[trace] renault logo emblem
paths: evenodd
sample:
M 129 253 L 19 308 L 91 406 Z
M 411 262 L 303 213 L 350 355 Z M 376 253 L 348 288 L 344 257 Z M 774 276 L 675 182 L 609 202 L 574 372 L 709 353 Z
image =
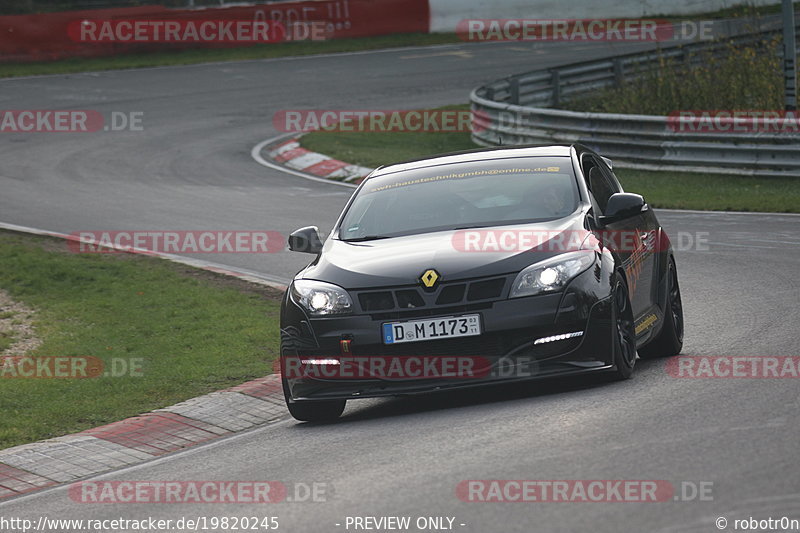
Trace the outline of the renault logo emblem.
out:
M 427 288 L 433 288 L 436 284 L 439 279 L 440 279 L 440 275 L 433 269 L 429 269 L 424 272 L 420 278 L 421 283 Z

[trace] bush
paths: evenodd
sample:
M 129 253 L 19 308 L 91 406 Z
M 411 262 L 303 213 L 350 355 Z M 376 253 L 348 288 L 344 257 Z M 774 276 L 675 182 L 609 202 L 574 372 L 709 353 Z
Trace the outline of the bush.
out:
M 658 68 L 633 77 L 617 88 L 609 88 L 565 101 L 562 107 L 570 110 L 607 113 L 666 115 L 678 110 L 762 110 L 783 108 L 783 74 L 779 52 L 781 37 L 746 47 L 738 47 L 732 44 L 728 44 L 728 53 L 723 57 L 716 57 L 708 53 L 700 54 L 691 59 L 699 59 L 700 66 L 688 68 L 674 59 L 662 58 Z

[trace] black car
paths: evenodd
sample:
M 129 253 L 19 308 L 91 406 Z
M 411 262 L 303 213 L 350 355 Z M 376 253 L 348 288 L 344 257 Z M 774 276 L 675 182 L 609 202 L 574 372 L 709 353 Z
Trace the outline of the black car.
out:
M 347 399 L 409 394 L 519 380 L 586 373 L 606 373 L 621 379 L 630 378 L 637 357 L 675 355 L 682 349 L 683 315 L 675 261 L 669 239 L 642 196 L 623 192 L 609 161 L 579 144 L 476 150 L 390 165 L 375 170 L 358 186 L 323 245 L 316 226 L 299 229 L 289 237 L 289 249 L 316 254 L 314 261 L 295 276 L 283 299 L 281 315 L 281 361 L 283 386 L 289 411 L 297 420 L 318 421 L 339 417 Z

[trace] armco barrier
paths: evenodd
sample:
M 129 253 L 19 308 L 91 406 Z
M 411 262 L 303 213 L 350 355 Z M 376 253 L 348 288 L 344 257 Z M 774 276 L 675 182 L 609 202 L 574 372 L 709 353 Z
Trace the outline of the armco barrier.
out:
M 733 133 L 685 132 L 675 131 L 674 120 L 664 116 L 631 115 L 577 112 L 550 108 L 560 104 L 566 98 L 617 85 L 627 77 L 635 77 L 657 66 L 661 58 L 666 57 L 687 65 L 700 60 L 700 53 L 724 54 L 730 40 L 740 46 L 777 35 L 773 29 L 732 37 L 722 42 L 704 42 L 666 48 L 656 52 L 636 53 L 519 74 L 476 88 L 470 96 L 474 125 L 472 140 L 483 146 L 549 143 L 581 143 L 615 160 L 617 167 L 712 172 L 765 176 L 785 176 L 800 177 L 800 135 L 793 133 L 755 132 Z
M 428 32 L 429 19 L 428 0 L 314 0 L 202 9 L 169 9 L 158 6 L 48 13 L 31 15 L 0 16 L 0 61 L 42 61 L 73 57 L 99 56 L 120 53 L 172 50 L 193 47 L 219 47 L 242 46 L 238 44 L 212 42 L 196 43 L 145 43 L 139 42 L 89 43 L 77 42 L 70 37 L 70 24 L 83 20 L 155 20 L 198 21 L 202 20 L 229 21 L 273 21 L 286 26 L 296 23 L 325 23 L 325 35 L 330 38 L 362 37 L 398 33 Z

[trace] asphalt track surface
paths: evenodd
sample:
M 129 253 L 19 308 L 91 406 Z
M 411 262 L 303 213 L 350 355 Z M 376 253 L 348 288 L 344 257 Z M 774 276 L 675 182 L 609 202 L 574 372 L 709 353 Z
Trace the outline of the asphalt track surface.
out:
M 204 516 L 278 516 L 281 532 L 343 532 L 346 516 L 452 516 L 459 532 L 543 531 L 717 531 L 716 517 L 727 517 L 730 531 L 736 518 L 800 518 L 800 470 L 798 466 L 800 388 L 794 379 L 676 379 L 667 374 L 664 360 L 638 362 L 634 379 L 620 384 L 585 378 L 404 399 L 352 401 L 338 424 L 305 425 L 289 420 L 102 476 L 114 480 L 266 480 L 328 484 L 327 502 L 309 503 L 198 505 L 77 505 L 61 486 L 0 504 L 0 516 L 29 518 L 172 518 Z M 288 176 L 257 165 L 249 156 L 252 145 L 277 133 L 270 122 L 274 112 L 283 109 L 409 109 L 463 102 L 472 86 L 510 73 L 615 53 L 611 45 L 533 47 L 507 44 L 463 45 L 343 55 L 19 79 L 0 82 L 0 109 L 89 109 L 144 112 L 145 131 L 84 134 L 5 134 L 0 149 L 0 221 L 67 233 L 83 230 L 269 229 L 285 233 L 308 223 L 328 229 L 351 190 Z M 685 235 L 677 256 L 686 316 L 685 355 L 798 355 L 797 327 L 800 290 L 796 270 L 800 241 L 795 230 L 800 217 L 663 211 L 658 216 L 671 235 Z M 712 501 L 671 501 L 659 503 L 463 503 L 455 495 L 458 482 L 471 479 L 530 479 L 667 480 L 679 487 L 682 482 L 713 482 Z M 204 258 L 287 280 L 309 257 L 280 252 L 269 255 L 227 254 Z

